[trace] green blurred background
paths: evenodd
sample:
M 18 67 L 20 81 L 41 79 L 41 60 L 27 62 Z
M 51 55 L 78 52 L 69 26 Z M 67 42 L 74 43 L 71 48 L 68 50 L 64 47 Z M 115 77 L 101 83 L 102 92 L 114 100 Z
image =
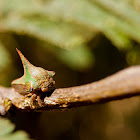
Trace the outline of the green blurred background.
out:
M 56 88 L 80 85 L 96 81 L 114 73 L 129 66 L 140 64 L 140 0 L 55 0 L 0 0 L 0 81 L 0 85 L 9 86 L 12 80 L 23 75 L 23 68 L 19 57 L 15 49 L 17 47 L 34 66 L 40 66 L 48 70 L 53 70 L 57 72 L 54 78 L 56 82 Z M 41 113 L 17 113 L 10 119 L 15 125 L 15 130 L 23 130 L 29 134 L 30 138 L 40 140 L 107 140 L 118 140 L 122 139 L 133 140 L 139 140 L 140 136 L 139 132 L 140 126 L 139 118 L 140 114 L 140 97 L 133 97 L 133 98 L 116 101 L 100 105 L 96 105 L 64 111 L 52 111 Z

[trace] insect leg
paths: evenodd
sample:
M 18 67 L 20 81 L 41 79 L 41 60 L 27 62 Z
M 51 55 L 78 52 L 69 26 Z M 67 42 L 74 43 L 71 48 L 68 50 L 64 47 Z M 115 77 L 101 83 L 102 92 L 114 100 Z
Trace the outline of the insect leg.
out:
M 40 100 L 40 96 L 37 96 L 37 101 L 40 107 L 43 107 L 43 104 L 41 98 Z

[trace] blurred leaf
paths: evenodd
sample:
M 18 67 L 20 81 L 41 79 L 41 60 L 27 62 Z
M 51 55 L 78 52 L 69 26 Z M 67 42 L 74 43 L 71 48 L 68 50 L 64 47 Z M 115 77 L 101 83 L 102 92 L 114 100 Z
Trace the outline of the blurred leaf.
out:
M 12 79 L 16 77 L 14 77 L 18 70 L 17 69 L 14 65 L 13 62 L 13 56 L 15 55 L 11 54 L 12 50 L 15 52 L 15 47 L 18 47 L 18 45 L 15 39 L 13 38 L 15 37 L 11 35 L 13 34 L 9 34 L 5 33 L 4 34 L 0 33 L 0 85 L 6 86 L 10 86 L 11 80 L 14 80 Z
M 137 46 L 133 48 L 128 51 L 126 55 L 126 58 L 129 65 L 136 65 L 140 64 L 140 46 Z
M 28 136 L 25 132 L 21 131 L 17 131 L 13 133 L 12 133 L 15 128 L 16 127 L 12 124 L 11 124 L 9 120 L 2 118 L 0 118 L 0 140 L 29 140 Z
M 119 17 L 119 18 L 123 18 L 123 19 L 128 21 L 129 22 L 134 24 L 134 25 L 139 27 L 140 22 L 140 18 L 139 14 L 140 15 L 131 5 L 126 2 L 121 0 L 116 0 L 118 1 L 114 0 L 90 0 L 94 3 L 100 6 L 105 9 L 109 12 Z
M 16 127 L 12 124 L 11 124 L 9 120 L 4 119 L 0 118 L 0 137 L 4 136 L 12 132 L 15 128 Z
M 28 34 L 36 35 L 36 31 L 35 33 L 34 30 L 38 31 L 40 34 L 42 30 L 47 32 L 46 38 L 51 42 L 56 44 L 60 46 L 60 45 L 65 46 L 65 44 L 69 44 L 70 39 L 72 43 L 70 43 L 69 48 L 73 43 L 78 42 L 84 42 L 87 40 L 85 35 L 81 40 L 81 36 L 77 37 L 75 30 L 73 29 L 79 28 L 79 25 L 86 27 L 84 28 L 80 28 L 80 30 L 84 32 L 81 33 L 92 35 L 91 32 L 96 32 L 100 30 L 102 32 L 110 39 L 111 39 L 114 44 L 118 46 L 127 46 L 130 42 L 128 36 L 135 38 L 140 39 L 140 34 L 134 31 L 135 26 L 130 25 L 126 22 L 121 19 L 117 18 L 111 13 L 109 13 L 100 7 L 95 5 L 93 5 L 89 2 L 84 0 L 78 0 L 75 4 L 75 0 L 62 0 L 56 1 L 58 0 L 46 1 L 42 2 L 29 0 L 29 1 L 20 2 L 16 0 L 14 0 L 15 5 L 14 7 L 14 4 L 9 4 L 9 0 L 5 0 L 7 1 L 4 1 L 3 8 L 2 8 L 4 13 L 10 13 L 5 16 L 6 17 L 11 16 L 4 23 L 5 28 L 7 26 L 17 31 L 16 28 L 17 28 L 19 32 L 25 31 Z M 41 19 L 37 18 L 30 20 L 29 20 L 31 15 L 31 18 L 34 14 L 37 17 L 44 16 L 44 22 L 48 16 L 49 17 L 55 21 L 59 21 L 64 24 L 60 26 L 54 22 L 54 29 L 53 26 L 53 22 L 52 20 L 50 24 L 52 28 L 51 27 L 48 31 L 48 24 L 47 24 L 43 26 L 47 28 L 42 28 L 36 25 L 34 28 L 34 22 L 37 22 L 35 21 L 41 22 Z M 75 24 L 75 27 L 74 26 L 70 26 L 66 29 L 65 26 L 67 26 L 71 23 Z M 65 41 L 61 41 L 64 39 L 58 40 L 57 41 L 58 36 L 60 39 L 60 36 L 64 37 Z M 73 35 L 75 34 L 75 38 L 72 36 L 72 40 L 70 35 Z M 14 17 L 20 17 L 19 20 Z M 61 22 L 60 19 L 64 21 L 65 23 Z M 38 37 L 42 37 L 39 33 Z M 28 22 L 27 20 L 25 17 L 28 17 Z M 33 28 L 28 28 L 29 26 Z M 51 30 L 52 32 L 54 34 L 51 34 Z M 66 35 L 67 36 L 65 38 L 64 35 Z M 56 39 L 55 41 L 55 37 L 56 35 Z M 64 27 L 65 29 L 63 32 Z M 70 33 L 73 32 L 73 34 Z M 20 5 L 22 4 L 23 6 Z M 11 22 L 12 19 L 12 24 Z M 32 20 L 34 21 L 33 23 Z M 70 22 L 69 24 L 67 23 Z M 17 27 L 15 26 L 18 25 Z M 131 27 L 130 29 L 128 28 Z M 60 31 L 61 28 L 61 33 Z
M 94 4 L 94 5 L 88 1 L 82 0 L 78 0 L 75 4 L 75 1 L 73 0 L 66 0 L 68 1 L 63 0 L 59 0 L 59 3 L 57 0 L 53 0 L 46 5 L 46 10 L 44 10 L 47 15 L 49 16 L 62 19 L 65 21 L 69 21 L 74 23 L 78 23 L 85 26 L 86 27 L 90 27 L 90 28 L 95 30 L 96 29 L 104 33 L 108 39 L 109 38 L 115 45 L 120 46 L 124 45 L 122 46 L 128 45 L 129 41 L 130 43 L 129 39 L 132 38 L 138 41 L 139 43 L 140 37 L 140 29 L 124 20 L 115 16 L 116 15 L 112 15 L 112 13 L 105 10 L 101 7 Z
M 128 50 L 132 48 L 133 40 L 140 43 L 140 13 L 136 7 L 137 0 L 134 1 L 130 0 L 76 0 L 78 1 L 72 0 L 45 0 L 41 1 L 37 0 L 24 0 L 26 1 L 18 0 L 12 0 L 12 4 L 10 0 L 3 0 L 0 6 L 2 11 L 0 25 L 0 32 L 13 32 L 19 34 L 17 35 L 23 34 L 28 35 L 47 42 L 59 48 L 57 50 L 54 46 L 54 53 L 65 63 L 71 67 L 77 69 L 87 68 L 88 63 L 91 65 L 92 58 L 89 50 L 78 46 L 88 46 L 87 43 L 96 36 L 99 32 L 105 35 L 118 49 L 123 50 Z M 66 48 L 68 50 L 62 50 Z
M 68 50 L 63 49 L 59 50 L 61 49 L 58 50 L 56 56 L 57 54 L 59 58 L 67 65 L 73 69 L 75 69 L 81 71 L 82 71 L 89 68 L 93 65 L 94 61 L 94 59 L 93 55 L 90 50 L 89 50 L 87 46 L 80 46 L 74 49 Z
M 29 140 L 29 139 L 26 133 L 22 131 L 17 131 L 19 132 L 16 132 L 12 134 L 6 136 L 1 139 L 2 140 Z
M 1 22 L 3 29 L 10 31 L 16 32 L 19 34 L 24 34 L 31 35 L 38 38 L 39 39 L 47 41 L 57 46 L 65 48 L 72 48 L 78 46 L 93 36 L 93 30 L 90 30 L 84 27 L 79 25 L 75 25 L 70 23 L 52 19 L 48 18 L 46 14 L 42 14 L 41 10 L 44 10 L 44 5 L 42 5 L 37 1 L 30 1 L 32 0 L 22 2 L 20 1 L 14 0 L 15 4 L 9 4 L 8 0 L 3 2 L 3 5 L 2 10 L 4 14 L 3 21 Z
M 74 25 L 58 21 L 52 21 L 46 18 L 41 17 L 37 18 L 33 17 L 24 18 L 16 16 L 12 16 L 6 20 L 3 20 L 4 26 L 6 26 L 6 29 L 11 31 L 16 32 L 19 34 L 25 34 L 34 36 L 41 40 L 47 41 L 57 46 L 68 49 L 71 48 L 73 48 L 85 42 L 93 33 L 89 31 L 88 33 L 85 33 L 84 27 L 81 31 L 82 27 L 77 27 Z
M 1 41 L 0 39 L 0 71 L 1 71 L 7 67 L 10 63 L 10 56 L 4 45 Z
M 92 51 L 91 53 L 91 51 L 86 45 L 80 46 L 75 47 L 77 48 L 69 49 L 70 50 L 66 49 L 61 48 L 61 49 L 54 46 L 49 45 L 43 42 L 42 43 L 38 42 L 40 43 L 42 47 L 46 48 L 50 48 L 48 49 L 55 54 L 59 60 L 60 60 L 64 63 L 71 68 L 79 71 L 83 71 L 92 67 L 90 66 L 93 66 L 94 62 L 94 56 Z

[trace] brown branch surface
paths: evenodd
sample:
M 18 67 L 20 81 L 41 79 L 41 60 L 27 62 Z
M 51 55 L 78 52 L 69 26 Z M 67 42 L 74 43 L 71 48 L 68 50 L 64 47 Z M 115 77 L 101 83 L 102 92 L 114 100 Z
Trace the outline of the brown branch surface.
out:
M 54 109 L 71 108 L 79 106 L 89 105 L 90 104 L 107 102 L 112 100 L 116 100 L 130 97 L 135 96 L 140 94 L 140 66 L 135 66 L 128 68 L 121 71 L 117 73 L 102 80 L 88 84 L 74 87 L 66 88 L 62 88 L 54 90 L 54 91 L 48 98 L 47 96 L 43 99 L 42 99 L 44 103 L 42 107 L 40 107 L 37 101 L 31 102 L 31 98 L 23 96 L 16 92 L 15 91 L 14 89 L 10 88 L 0 87 L 0 113 L 3 114 L 8 110 L 10 109 L 11 105 L 13 105 L 17 108 L 24 111 L 32 111 L 30 110 L 37 111 Z

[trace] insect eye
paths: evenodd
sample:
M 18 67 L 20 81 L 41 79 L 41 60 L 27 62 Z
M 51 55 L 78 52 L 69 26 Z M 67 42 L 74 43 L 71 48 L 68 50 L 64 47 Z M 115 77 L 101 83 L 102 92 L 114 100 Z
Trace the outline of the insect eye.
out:
M 41 88 L 42 92 L 47 92 L 48 88 Z
M 55 81 L 53 81 L 53 85 L 55 85 Z

